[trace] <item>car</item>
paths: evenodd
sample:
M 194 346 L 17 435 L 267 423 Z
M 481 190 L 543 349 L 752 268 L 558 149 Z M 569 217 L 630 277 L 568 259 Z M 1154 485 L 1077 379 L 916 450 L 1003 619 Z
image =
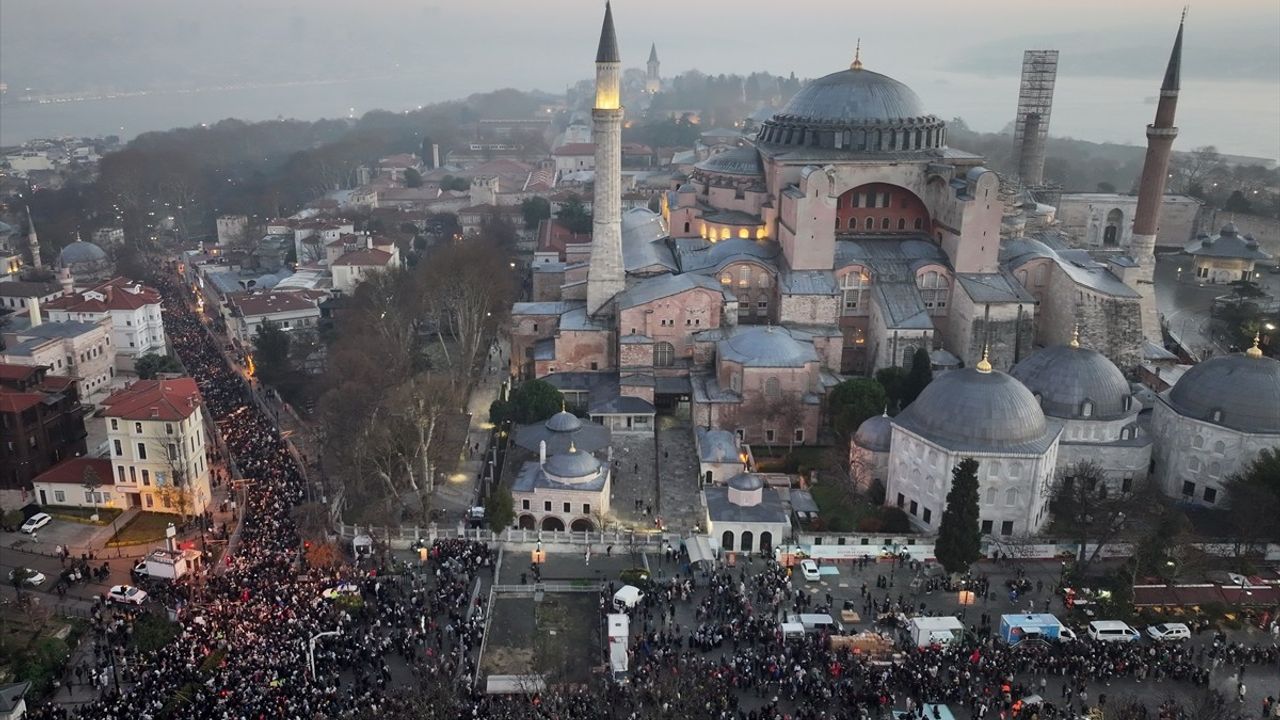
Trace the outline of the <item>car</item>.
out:
M 803 559 L 800 564 L 801 573 L 806 581 L 816 581 L 820 580 L 820 575 L 819 568 L 816 562 L 810 559 Z
M 333 587 L 329 588 L 323 591 L 321 595 L 325 599 L 335 599 L 342 596 L 352 596 L 360 594 L 360 590 L 357 585 L 350 583 L 343 583 Z
M 1189 627 L 1182 623 L 1166 623 L 1147 627 L 1146 630 L 1147 635 L 1153 639 L 1159 641 L 1183 640 L 1191 638 L 1191 633 Z
M 31 534 L 43 527 L 52 521 L 52 517 L 44 512 L 37 513 L 26 520 L 22 525 L 20 529 L 22 533 Z
M 17 568 L 11 570 L 8 576 L 12 584 L 20 571 L 24 572 L 24 577 L 21 584 L 31 586 L 38 586 L 44 583 L 47 579 L 45 575 L 29 568 Z
M 148 595 L 146 592 L 135 587 L 127 585 L 117 585 L 110 588 L 107 594 L 107 600 L 114 602 L 124 604 L 141 605 L 146 602 Z

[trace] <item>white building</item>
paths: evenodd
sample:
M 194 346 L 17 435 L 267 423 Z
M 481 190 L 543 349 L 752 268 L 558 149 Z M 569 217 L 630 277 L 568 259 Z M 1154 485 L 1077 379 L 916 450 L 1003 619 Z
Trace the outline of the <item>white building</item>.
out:
M 726 485 L 704 487 L 702 494 L 707 532 L 713 542 L 718 541 L 721 552 L 767 553 L 790 537 L 791 527 L 788 508 L 777 489 L 767 487 L 763 476 L 753 473 L 741 473 L 729 479 Z
M 1046 417 L 1034 395 L 1012 376 L 993 370 L 985 358 L 976 367 L 950 371 L 931 382 L 911 404 L 893 420 L 886 503 L 905 510 L 914 525 L 926 532 L 936 532 L 942 517 L 954 467 L 967 457 L 978 461 L 980 528 L 984 535 L 1015 536 L 1034 534 L 1048 524 L 1051 492 L 1063 422 Z
M 699 458 L 699 469 L 700 485 L 722 485 L 738 474 L 749 471 L 753 464 L 749 447 L 744 445 L 735 433 L 727 430 L 717 430 L 698 426 L 695 430 L 695 445 Z
M 1117 193 L 1085 193 L 1062 193 L 1058 199 L 1056 218 L 1063 230 L 1069 234 L 1074 246 L 1098 249 L 1127 249 L 1131 246 L 1133 222 L 1137 207 L 1137 196 Z M 1197 199 L 1189 196 L 1166 194 L 1162 200 L 1159 218 L 1161 244 L 1182 246 L 1194 236 L 1202 203 Z
M 115 346 L 112 340 L 111 319 L 105 318 L 83 321 L 73 320 L 45 322 L 38 301 L 28 297 L 28 316 L 12 317 L 4 331 L 5 349 L 0 354 L 0 362 L 30 366 L 48 366 L 50 375 L 78 378 L 81 397 L 106 390 L 115 374 Z
M 44 304 L 44 308 L 51 321 L 68 321 L 96 322 L 107 318 L 110 322 L 118 370 L 132 371 L 137 358 L 142 355 L 151 353 L 163 355 L 168 353 L 167 342 L 161 316 L 161 300 L 159 292 L 121 276 L 87 290 L 70 291 L 70 284 L 65 285 L 64 295 Z
M 201 396 L 194 380 L 190 378 L 140 381 L 113 394 L 103 401 L 105 420 L 116 489 L 125 495 L 124 506 L 151 511 L 190 515 L 202 513 L 210 503 L 211 494 L 206 456 L 206 439 Z
M 400 266 L 399 250 L 393 244 L 390 251 L 371 247 L 351 251 L 334 260 L 330 267 L 333 279 L 333 288 L 336 293 L 348 295 L 354 292 L 356 286 L 372 275 L 396 268 Z
M 1153 411 L 1152 432 L 1155 437 L 1154 477 L 1168 496 L 1204 506 L 1218 505 L 1223 499 L 1223 483 L 1229 476 L 1250 464 L 1264 448 L 1280 448 L 1280 361 L 1264 357 L 1256 344 L 1245 353 L 1216 357 L 1197 364 L 1181 376 L 1173 387 L 1161 394 Z
M 33 492 L 39 504 L 45 506 L 124 509 L 125 498 L 114 488 L 112 460 L 103 458 L 76 457 L 67 459 L 32 479 Z M 96 477 L 97 487 L 90 490 L 87 481 Z
M 233 245 L 241 243 L 247 239 L 248 227 L 248 217 L 244 215 L 226 215 L 216 218 L 216 236 L 218 245 Z
M 543 422 L 516 428 L 510 450 L 520 454 L 507 456 L 509 464 L 536 451 L 536 458 L 515 465 L 515 475 L 509 475 L 518 526 L 525 529 L 581 531 L 599 529 L 601 519 L 608 516 L 610 508 L 612 451 L 610 430 L 599 424 L 583 420 L 564 410 Z
M 317 297 L 323 297 L 322 293 L 261 291 L 259 292 L 233 293 L 229 296 L 224 307 L 230 314 L 229 325 L 242 345 L 249 345 L 264 322 L 268 322 L 285 331 L 314 328 L 319 324 L 320 314 Z

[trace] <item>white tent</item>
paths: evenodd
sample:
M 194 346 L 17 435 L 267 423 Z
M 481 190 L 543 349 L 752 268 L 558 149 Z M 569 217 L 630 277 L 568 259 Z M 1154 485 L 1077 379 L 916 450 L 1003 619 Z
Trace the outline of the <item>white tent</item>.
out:
M 716 558 L 714 550 L 712 548 L 710 538 L 705 535 L 692 535 L 684 539 L 684 545 L 687 551 L 692 565 L 695 565 L 701 562 L 714 563 Z

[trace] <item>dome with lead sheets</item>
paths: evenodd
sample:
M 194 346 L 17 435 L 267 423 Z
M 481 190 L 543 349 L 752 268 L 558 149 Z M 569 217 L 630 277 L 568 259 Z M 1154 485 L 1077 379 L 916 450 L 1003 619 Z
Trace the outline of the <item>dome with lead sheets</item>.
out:
M 1265 357 L 1236 354 L 1211 358 L 1190 368 L 1164 396 L 1168 404 L 1181 415 L 1242 432 L 1258 434 L 1280 434 L 1280 361 Z
M 1053 442 L 1061 428 L 1060 424 L 1051 428 L 1036 398 L 1022 383 L 1006 373 L 968 368 L 945 373 L 927 385 L 914 402 L 893 419 L 894 423 L 948 449 L 966 451 L 1036 453 L 1042 452 Z
M 1100 353 L 1088 348 L 1064 345 L 1048 347 L 1035 352 L 1012 368 L 1011 374 L 1040 398 L 1040 406 L 1046 415 L 1066 419 L 1078 419 L 1089 418 L 1099 420 L 1116 419 L 1133 413 L 1130 385 L 1117 366 Z

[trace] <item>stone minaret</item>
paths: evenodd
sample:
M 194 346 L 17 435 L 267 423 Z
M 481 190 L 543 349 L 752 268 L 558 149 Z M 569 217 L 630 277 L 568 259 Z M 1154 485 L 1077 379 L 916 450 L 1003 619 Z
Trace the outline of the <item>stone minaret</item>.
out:
M 647 63 L 646 92 L 653 94 L 658 92 L 661 88 L 660 71 L 660 63 L 656 51 L 656 44 L 651 44 L 651 51 Z
M 36 269 L 42 269 L 42 262 L 37 233 L 34 224 L 29 207 L 27 205 L 26 209 L 28 221 L 28 244 L 32 258 L 32 266 Z
M 1040 134 L 1041 118 L 1040 113 L 1028 113 L 1024 120 L 1023 140 L 1019 158 L 1019 176 L 1022 183 L 1025 187 L 1034 187 L 1042 184 L 1044 159 L 1044 141 Z
M 1147 340 L 1160 344 L 1162 337 L 1155 305 L 1155 295 L 1153 279 L 1155 263 L 1154 250 L 1172 146 L 1177 133 L 1174 120 L 1180 84 L 1180 67 L 1185 13 L 1179 26 L 1161 88 L 1155 119 L 1147 128 L 1148 147 L 1145 157 L 1133 227 L 1131 253 L 1138 266 L 1135 288 L 1141 295 L 1141 317 L 1143 333 Z
M 606 8 L 596 61 L 596 98 L 592 113 L 595 156 L 593 203 L 593 234 L 587 288 L 587 310 L 590 315 L 610 314 L 612 298 L 625 289 L 624 270 L 621 245 L 621 137 L 623 110 L 620 101 L 620 60 L 610 3 L 606 3 Z

